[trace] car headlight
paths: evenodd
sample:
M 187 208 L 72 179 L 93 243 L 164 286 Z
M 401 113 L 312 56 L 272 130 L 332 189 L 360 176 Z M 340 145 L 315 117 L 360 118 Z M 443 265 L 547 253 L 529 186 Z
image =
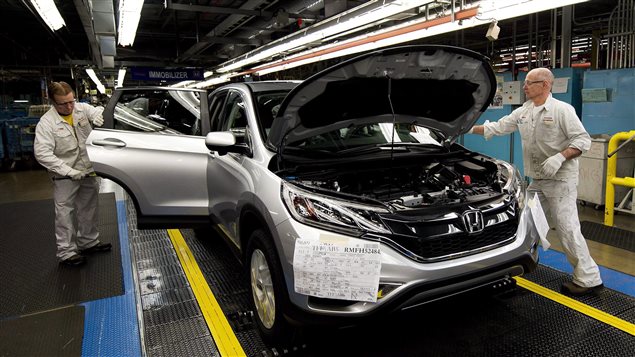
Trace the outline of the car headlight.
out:
M 359 236 L 367 232 L 378 233 L 391 233 L 378 216 L 379 213 L 389 213 L 384 207 L 368 205 L 336 199 L 297 188 L 290 184 L 283 182 L 281 189 L 283 200 L 287 208 L 295 219 L 305 224 L 350 235 Z
M 498 161 L 499 173 L 501 174 L 500 179 L 503 191 L 515 197 L 517 201 L 518 205 L 521 210 L 524 208 L 525 201 L 526 187 L 525 182 L 518 169 L 514 166 L 504 161 Z

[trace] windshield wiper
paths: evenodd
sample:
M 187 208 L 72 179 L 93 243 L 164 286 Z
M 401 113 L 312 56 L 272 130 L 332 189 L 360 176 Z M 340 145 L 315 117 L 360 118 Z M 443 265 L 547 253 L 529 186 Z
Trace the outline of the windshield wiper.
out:
M 374 146 L 381 148 L 391 148 L 398 149 L 399 147 L 408 148 L 443 148 L 441 144 L 424 143 L 402 142 L 395 142 L 393 143 L 389 143 L 377 144 Z
M 392 150 L 395 152 L 409 152 L 413 150 L 423 150 L 428 151 L 445 150 L 442 146 L 436 144 L 422 143 L 412 143 L 396 142 L 394 143 L 386 143 L 370 145 L 361 146 L 338 151 L 337 154 L 342 155 L 371 153 L 381 151 L 387 151 Z

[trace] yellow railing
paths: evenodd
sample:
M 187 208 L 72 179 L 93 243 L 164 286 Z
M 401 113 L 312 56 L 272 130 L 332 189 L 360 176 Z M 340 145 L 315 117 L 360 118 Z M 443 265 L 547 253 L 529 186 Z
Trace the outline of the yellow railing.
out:
M 618 145 L 620 141 L 626 141 L 635 140 L 635 130 L 631 130 L 630 132 L 623 132 L 617 133 L 611 137 L 608 147 L 608 155 L 605 203 L 605 212 L 604 225 L 613 227 L 614 221 L 615 190 L 614 185 L 624 186 L 628 187 L 635 188 L 635 178 L 631 177 L 616 177 L 617 165 Z

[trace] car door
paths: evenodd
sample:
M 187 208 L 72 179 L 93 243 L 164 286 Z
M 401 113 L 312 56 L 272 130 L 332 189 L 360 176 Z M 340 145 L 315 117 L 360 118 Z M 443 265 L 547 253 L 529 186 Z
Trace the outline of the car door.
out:
M 87 149 L 95 171 L 101 176 L 112 179 L 126 189 L 136 203 L 139 227 L 164 227 L 187 226 L 208 221 L 209 209 L 206 168 L 209 152 L 204 143 L 204 136 L 209 130 L 209 117 L 207 109 L 207 96 L 205 91 L 179 90 L 163 88 L 140 88 L 121 91 L 114 95 L 104 112 L 105 124 L 103 128 L 94 128 L 87 140 Z
M 250 160 L 248 155 L 236 153 L 229 153 L 221 155 L 217 152 L 212 152 L 209 157 L 208 168 L 208 176 L 210 200 L 210 211 L 213 221 L 222 232 L 237 245 L 239 244 L 237 224 L 239 209 L 245 200 L 249 200 L 249 195 L 253 190 L 253 180 L 244 166 L 245 160 Z M 218 131 L 231 131 L 236 138 L 236 142 L 249 144 L 249 128 L 252 121 L 248 120 L 255 116 L 250 98 L 247 91 L 233 89 L 226 93 L 226 98 L 221 111 L 217 111 L 212 117 L 212 127 Z

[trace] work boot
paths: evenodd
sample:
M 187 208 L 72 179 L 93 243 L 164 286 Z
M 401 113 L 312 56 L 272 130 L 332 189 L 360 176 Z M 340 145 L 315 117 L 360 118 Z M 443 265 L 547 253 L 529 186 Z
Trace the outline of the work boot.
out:
M 65 265 L 73 267 L 82 265 L 86 263 L 87 259 L 83 256 L 79 254 L 75 254 L 70 257 L 66 259 L 60 261 L 60 265 Z
M 573 282 L 564 282 L 561 287 L 561 291 L 566 294 L 573 296 L 582 296 L 590 294 L 597 294 L 604 288 L 603 283 L 596 286 L 590 287 L 583 287 L 578 285 Z
M 81 249 L 79 250 L 81 254 L 89 254 L 99 252 L 103 252 L 110 251 L 112 247 L 111 243 L 108 243 L 100 242 L 95 245 L 91 247 L 85 249 Z

